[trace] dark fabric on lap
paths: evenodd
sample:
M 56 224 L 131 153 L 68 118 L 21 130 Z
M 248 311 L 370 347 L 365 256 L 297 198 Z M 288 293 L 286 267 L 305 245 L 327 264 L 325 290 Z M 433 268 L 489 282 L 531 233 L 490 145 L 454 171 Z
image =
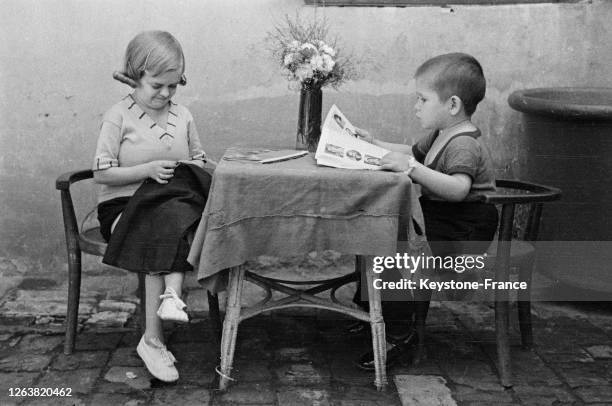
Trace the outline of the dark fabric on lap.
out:
M 440 256 L 470 254 L 485 252 L 493 238 L 497 228 L 498 220 L 498 212 L 494 205 L 480 202 L 458 202 L 436 201 L 421 197 L 420 201 L 424 216 L 427 239 L 430 245 L 433 255 Z
M 100 226 L 100 232 L 107 243 L 110 238 L 112 225 L 117 217 L 125 208 L 130 198 L 127 196 L 125 197 L 120 197 L 105 201 L 99 204 L 97 209 Z
M 110 237 L 103 263 L 132 271 L 153 274 L 192 271 L 192 267 L 186 260 L 189 250 L 187 235 L 196 228 L 205 206 L 212 177 L 201 168 L 187 164 L 179 164 L 168 184 L 160 184 L 150 179 L 146 180 L 129 200 L 123 211 L 114 231 Z

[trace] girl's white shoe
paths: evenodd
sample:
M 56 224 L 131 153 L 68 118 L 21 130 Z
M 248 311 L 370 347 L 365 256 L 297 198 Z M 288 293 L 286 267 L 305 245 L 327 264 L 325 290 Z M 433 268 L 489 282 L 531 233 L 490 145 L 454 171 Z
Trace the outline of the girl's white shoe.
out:
M 160 295 L 162 302 L 156 314 L 163 320 L 168 320 L 186 323 L 190 321 L 187 314 L 184 310 L 186 308 L 186 304 L 179 298 L 175 290 L 169 287 L 167 287 L 164 294 Z
M 137 347 L 137 352 L 140 357 L 151 374 L 158 379 L 165 382 L 173 382 L 179 379 L 179 375 L 174 363 L 177 361 L 173 355 L 157 337 L 151 338 L 148 343 L 143 335 Z

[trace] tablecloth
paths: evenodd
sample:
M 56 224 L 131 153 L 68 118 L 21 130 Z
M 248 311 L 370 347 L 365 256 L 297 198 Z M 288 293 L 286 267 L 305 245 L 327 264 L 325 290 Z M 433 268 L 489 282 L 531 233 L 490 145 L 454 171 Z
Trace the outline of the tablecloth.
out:
M 317 166 L 313 153 L 300 158 L 271 164 L 262 164 L 257 162 L 221 160 L 214 173 L 210 194 L 192 244 L 188 260 L 194 265 L 200 282 L 224 269 L 239 265 L 260 255 L 286 256 L 324 250 L 334 250 L 344 254 L 367 255 L 396 255 L 398 238 L 414 242 L 418 249 L 425 237 L 416 235 L 412 219 L 424 230 L 422 213 L 411 180 L 404 174 L 384 171 L 350 170 Z

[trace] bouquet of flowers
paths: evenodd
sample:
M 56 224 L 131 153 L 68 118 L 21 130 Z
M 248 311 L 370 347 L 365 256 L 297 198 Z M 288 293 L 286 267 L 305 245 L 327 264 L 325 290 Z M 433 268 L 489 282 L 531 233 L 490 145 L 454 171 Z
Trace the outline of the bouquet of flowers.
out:
M 356 72 L 350 55 L 343 55 L 335 38 L 329 38 L 329 31 L 327 22 L 322 20 L 306 23 L 300 20 L 299 15 L 294 20 L 286 15 L 284 24 L 276 26 L 274 31 L 268 33 L 268 40 L 273 57 L 277 60 L 290 83 L 296 83 L 301 87 L 321 87 L 329 85 L 336 88 L 345 81 L 356 78 Z

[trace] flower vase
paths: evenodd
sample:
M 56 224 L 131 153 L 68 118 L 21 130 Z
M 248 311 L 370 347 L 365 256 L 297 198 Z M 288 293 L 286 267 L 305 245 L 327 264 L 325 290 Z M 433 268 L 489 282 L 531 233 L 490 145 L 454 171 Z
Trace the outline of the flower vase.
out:
M 307 150 L 310 152 L 315 152 L 317 148 L 321 132 L 322 98 L 322 91 L 320 87 L 311 87 L 303 86 L 301 90 L 299 106 L 296 147 L 297 150 Z

